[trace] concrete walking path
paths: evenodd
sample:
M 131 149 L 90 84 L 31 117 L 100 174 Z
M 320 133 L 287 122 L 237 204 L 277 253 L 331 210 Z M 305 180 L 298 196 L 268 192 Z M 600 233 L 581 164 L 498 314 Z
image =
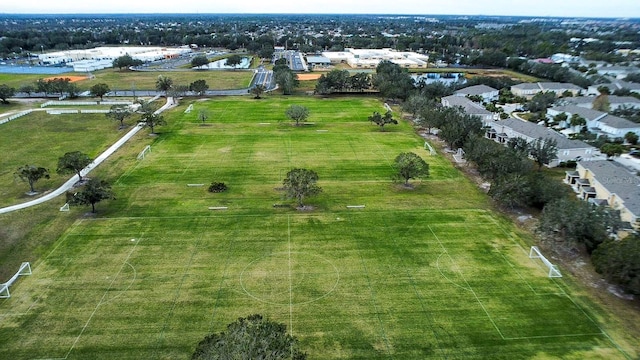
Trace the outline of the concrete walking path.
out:
M 39 198 L 23 203 L 2 208 L 0 208 L 0 214 L 6 213 L 22 209 L 40 204 L 53 199 L 64 193 L 79 181 L 77 173 L 61 186 L 55 190 Z M 138 124 L 120 139 L 101 154 L 80 172 L 83 177 L 100 164 L 121 147 L 125 143 L 145 127 L 143 124 Z M 164 105 L 154 113 L 158 114 L 176 105 L 173 98 L 169 97 L 165 105 Z

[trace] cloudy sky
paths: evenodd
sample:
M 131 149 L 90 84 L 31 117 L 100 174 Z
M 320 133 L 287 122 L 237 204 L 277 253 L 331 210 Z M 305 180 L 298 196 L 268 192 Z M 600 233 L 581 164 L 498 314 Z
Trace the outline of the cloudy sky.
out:
M 590 17 L 640 17 L 640 0 L 459 0 L 321 0 L 317 1 L 283 0 L 241 0 L 237 1 L 217 0 L 121 0 L 95 1 L 61 0 L 48 1 L 38 0 L 17 0 L 11 1 L 3 0 L 0 6 L 0 13 L 43 13 L 47 14 L 62 13 L 326 13 L 391 14 L 420 14 L 503 15 Z

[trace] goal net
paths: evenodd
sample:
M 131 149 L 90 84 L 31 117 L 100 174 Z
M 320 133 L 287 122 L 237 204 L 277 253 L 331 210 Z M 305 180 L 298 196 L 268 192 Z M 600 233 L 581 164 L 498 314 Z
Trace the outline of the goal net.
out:
M 536 246 L 532 246 L 530 250 L 529 258 L 534 259 L 539 259 L 548 267 L 549 271 L 548 276 L 551 278 L 557 278 L 562 277 L 562 276 L 559 270 L 556 265 L 552 264 L 547 258 L 542 255 L 538 247 Z
M 69 203 L 65 203 L 59 210 L 62 212 L 68 212 L 69 210 Z
M 151 151 L 151 147 L 152 146 L 148 145 L 138 154 L 137 159 L 137 160 L 141 160 L 145 158 L 146 154 L 150 152 Z
M 10 280 L 5 283 L 0 284 L 0 298 L 9 298 L 10 296 L 9 288 L 18 277 L 22 275 L 32 275 L 31 267 L 29 262 L 23 262 L 20 267 L 18 271 L 14 274 Z

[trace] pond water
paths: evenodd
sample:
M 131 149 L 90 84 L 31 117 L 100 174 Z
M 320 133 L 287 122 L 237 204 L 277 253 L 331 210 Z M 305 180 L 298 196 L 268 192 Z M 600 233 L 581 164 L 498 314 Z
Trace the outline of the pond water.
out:
M 416 75 L 412 75 L 412 77 L 416 83 L 423 80 L 428 84 L 432 83 L 437 81 L 442 82 L 448 85 L 452 83 L 460 81 L 464 83 L 466 80 L 464 77 L 465 73 L 426 73 L 424 74 Z
M 215 61 L 208 64 L 208 68 L 211 69 L 233 69 L 233 67 L 227 66 L 226 63 L 226 59 L 220 59 L 222 60 Z M 241 62 L 241 63 L 234 68 L 239 69 L 248 69 L 250 66 L 251 62 L 251 58 L 249 57 L 242 57 Z
M 29 66 L 7 65 L 0 65 L 0 73 L 17 74 L 42 74 L 55 75 L 65 73 L 73 72 L 73 68 L 67 67 L 57 67 L 35 66 Z

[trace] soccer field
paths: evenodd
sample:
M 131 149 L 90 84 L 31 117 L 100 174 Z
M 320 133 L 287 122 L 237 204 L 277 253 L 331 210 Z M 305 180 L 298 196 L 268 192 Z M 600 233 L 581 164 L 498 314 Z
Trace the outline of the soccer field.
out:
M 170 125 L 162 130 L 143 160 L 114 161 L 112 168 L 101 171 L 112 180 L 118 200 L 98 204 L 98 217 L 80 217 L 43 258 L 32 264 L 34 274 L 20 278 L 12 288 L 12 298 L 0 300 L 0 339 L 3 345 L 2 359 L 187 359 L 205 334 L 221 331 L 236 318 L 256 313 L 286 324 L 311 359 L 419 359 L 624 358 L 628 356 L 608 335 L 601 310 L 588 301 L 564 278 L 547 278 L 548 269 L 538 260 L 529 259 L 526 241 L 513 226 L 490 210 L 487 198 L 439 155 L 430 156 L 408 124 L 403 123 L 382 132 L 365 120 L 374 111 L 383 111 L 382 104 L 370 98 L 342 98 L 327 100 L 295 98 L 259 100 L 224 98 L 194 104 L 195 111 L 185 114 L 186 103 L 167 116 Z M 315 208 L 307 212 L 273 205 L 287 203 L 278 189 L 285 174 L 292 167 L 315 169 L 324 192 L 306 202 Z M 398 152 L 415 151 L 431 165 L 431 176 L 408 190 L 391 183 L 391 163 Z M 292 103 L 310 107 L 312 125 L 293 127 L 284 120 L 284 110 Z M 205 190 L 211 181 L 224 181 L 230 191 L 212 195 Z M 197 111 L 208 111 L 208 126 L 199 126 Z

